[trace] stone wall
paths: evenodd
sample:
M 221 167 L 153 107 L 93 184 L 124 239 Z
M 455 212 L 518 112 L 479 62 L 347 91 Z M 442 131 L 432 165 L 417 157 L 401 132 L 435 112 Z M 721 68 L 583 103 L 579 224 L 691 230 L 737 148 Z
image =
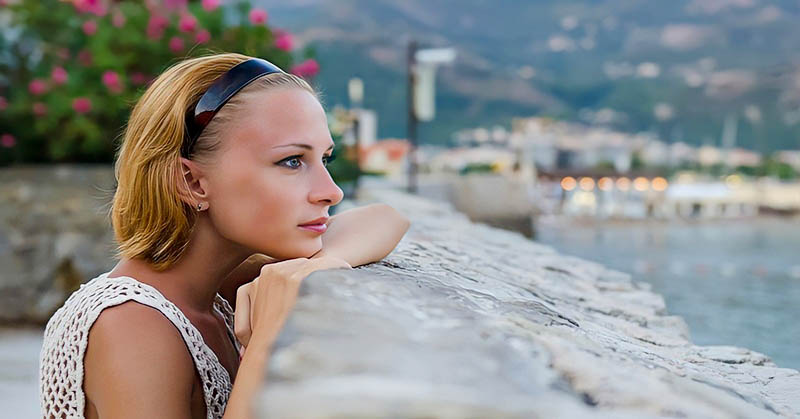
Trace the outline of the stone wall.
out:
M 304 282 L 300 298 L 274 350 L 265 387 L 256 403 L 261 417 L 436 417 L 607 418 L 680 417 L 727 418 L 794 417 L 800 416 L 800 372 L 776 367 L 767 356 L 740 347 L 692 345 L 685 321 L 666 312 L 663 299 L 642 283 L 632 282 L 629 276 L 590 262 L 563 255 L 516 234 L 472 223 L 443 205 L 397 193 L 373 193 L 374 198 L 398 208 L 412 219 L 412 228 L 396 250 L 382 262 L 350 271 L 316 272 Z
M 277 343 L 269 368 L 268 382 L 256 405 L 263 417 L 580 417 L 700 417 L 719 418 L 800 417 L 800 372 L 776 367 L 766 356 L 743 348 L 693 345 L 684 320 L 666 313 L 663 299 L 626 275 L 580 259 L 565 256 L 514 233 L 475 224 L 443 204 L 388 191 L 372 191 L 372 199 L 388 203 L 412 218 L 412 228 L 396 250 L 382 262 L 350 271 L 319 272 L 305 280 L 299 301 Z M 43 322 L 77 284 L 110 269 L 114 262 L 112 235 L 106 213 L 115 182 L 109 166 L 16 168 L 0 171 L 0 323 Z
M 62 304 L 65 297 L 81 283 L 113 267 L 113 237 L 107 215 L 108 205 L 113 194 L 114 182 L 113 171 L 109 165 L 97 166 L 37 166 L 0 169 L 0 278 L 0 324 L 43 323 Z

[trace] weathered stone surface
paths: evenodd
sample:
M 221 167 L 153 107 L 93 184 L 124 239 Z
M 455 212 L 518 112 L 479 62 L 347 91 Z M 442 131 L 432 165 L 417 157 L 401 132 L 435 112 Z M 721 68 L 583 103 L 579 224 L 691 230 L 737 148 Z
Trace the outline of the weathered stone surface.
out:
M 269 417 L 632 417 L 800 417 L 800 372 L 775 366 L 766 356 L 746 349 L 724 346 L 702 347 L 691 344 L 684 320 L 666 313 L 664 301 L 647 286 L 597 264 L 562 255 L 517 234 L 473 224 L 444 205 L 385 191 L 374 196 L 410 215 L 413 227 L 395 252 L 380 263 L 346 272 L 321 272 L 305 281 L 303 294 L 277 346 L 269 371 L 269 384 L 257 403 L 262 415 Z M 113 240 L 106 213 L 113 188 L 113 172 L 109 166 L 15 168 L 0 171 L 0 322 L 44 322 L 76 285 L 112 267 Z
M 0 169 L 0 295 L 0 323 L 44 323 L 63 302 L 67 295 L 81 283 L 109 269 L 113 264 L 113 237 L 106 212 L 113 192 L 114 182 L 113 169 L 109 165 L 97 166 L 37 166 Z
M 268 382 L 256 405 L 262 417 L 571 417 L 683 417 L 726 418 L 793 417 L 800 416 L 800 372 L 776 367 L 766 356 L 746 349 L 722 346 L 706 347 L 692 345 L 686 324 L 679 317 L 667 315 L 663 299 L 645 285 L 595 263 L 565 256 L 514 233 L 475 224 L 443 205 L 397 193 L 383 192 L 372 195 L 404 212 L 412 219 L 412 228 L 396 250 L 382 262 L 350 271 L 317 272 L 305 280 L 298 303 L 278 341 L 269 367 Z

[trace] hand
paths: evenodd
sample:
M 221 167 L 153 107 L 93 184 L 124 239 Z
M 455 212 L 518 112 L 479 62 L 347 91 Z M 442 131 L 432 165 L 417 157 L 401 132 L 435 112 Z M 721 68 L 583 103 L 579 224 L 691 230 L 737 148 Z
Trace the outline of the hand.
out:
M 253 335 L 258 334 L 260 339 L 265 339 L 267 344 L 271 345 L 281 328 L 295 302 L 301 281 L 314 271 L 327 269 L 342 268 L 350 268 L 349 264 L 343 260 L 332 256 L 325 256 L 313 259 L 299 258 L 269 264 L 262 267 L 258 278 L 251 282 L 241 286 L 237 291 L 234 330 L 237 337 L 245 348 L 250 342 Z
M 322 234 L 322 248 L 321 255 L 334 256 L 345 260 L 352 266 L 358 266 L 378 261 L 387 256 L 397 245 L 409 228 L 410 222 L 406 217 L 388 205 L 382 204 L 374 204 L 356 208 L 336 214 L 329 220 L 326 232 Z M 317 258 L 319 254 L 311 257 Z

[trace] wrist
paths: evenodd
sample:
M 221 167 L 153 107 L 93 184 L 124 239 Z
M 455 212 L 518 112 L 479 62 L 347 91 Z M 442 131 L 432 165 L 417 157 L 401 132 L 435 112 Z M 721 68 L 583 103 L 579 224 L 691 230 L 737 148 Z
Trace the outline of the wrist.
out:
M 317 259 L 323 257 L 327 255 L 327 253 L 324 248 L 321 248 L 321 249 L 309 257 L 309 259 Z
M 263 351 L 269 352 L 273 344 L 277 337 L 277 332 L 270 332 L 260 331 L 264 329 L 256 329 L 251 336 L 246 349 L 248 350 L 253 349 L 260 352 Z

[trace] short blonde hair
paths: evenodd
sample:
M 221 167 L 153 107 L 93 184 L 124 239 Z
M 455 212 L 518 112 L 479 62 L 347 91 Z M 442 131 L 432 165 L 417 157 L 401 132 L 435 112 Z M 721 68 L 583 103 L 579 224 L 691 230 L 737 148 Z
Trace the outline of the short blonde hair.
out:
M 187 191 L 182 186 L 184 182 L 180 161 L 180 151 L 185 135 L 185 115 L 188 108 L 195 103 L 217 78 L 236 65 L 251 58 L 240 54 L 227 53 L 188 59 L 171 66 L 153 81 L 132 110 L 115 163 L 115 174 L 117 185 L 111 208 L 111 219 L 117 244 L 117 257 L 145 260 L 157 270 L 164 270 L 178 261 L 186 249 L 197 215 L 193 205 L 186 202 Z M 295 75 L 284 73 L 274 73 L 262 77 L 249 85 L 231 99 L 216 115 L 197 140 L 191 159 L 205 159 L 211 157 L 219 144 L 219 133 L 234 116 L 248 94 L 278 87 L 294 87 L 304 89 L 317 96 L 307 82 Z

